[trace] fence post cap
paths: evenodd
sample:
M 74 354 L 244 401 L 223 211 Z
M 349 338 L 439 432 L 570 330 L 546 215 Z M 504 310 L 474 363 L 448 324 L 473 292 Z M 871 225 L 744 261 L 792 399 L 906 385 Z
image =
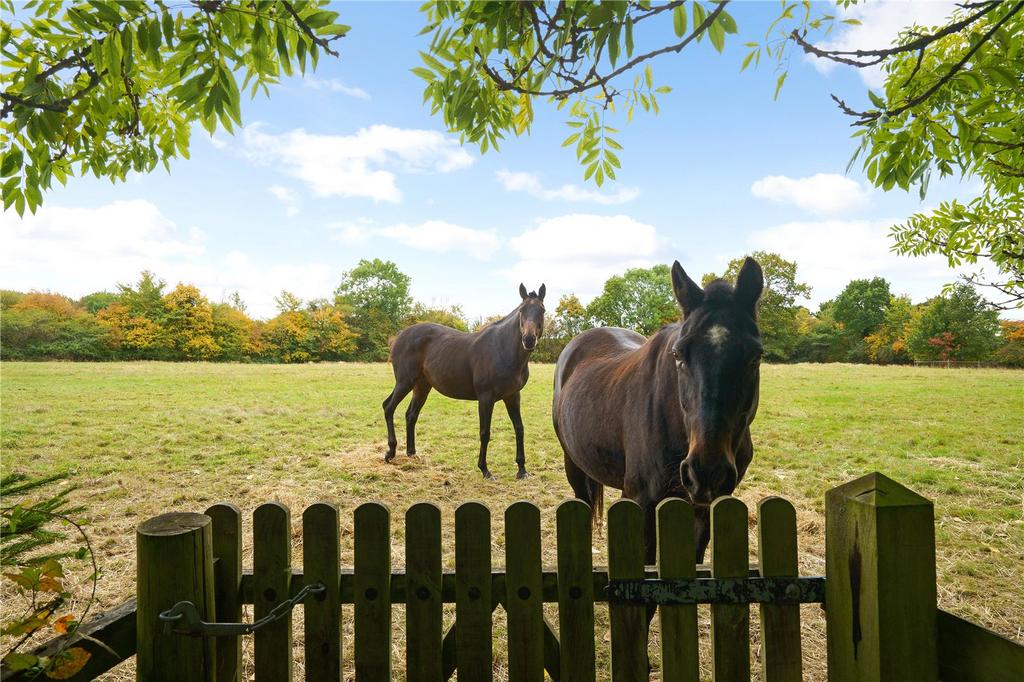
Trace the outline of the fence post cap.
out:
M 827 499 L 840 498 L 862 503 L 877 507 L 894 507 L 932 505 L 931 501 L 908 488 L 898 483 L 878 472 L 873 472 L 830 490 L 826 494 Z
M 189 533 L 212 523 L 211 518 L 205 514 L 186 512 L 170 512 L 151 518 L 143 522 L 138 526 L 137 531 L 140 535 L 149 536 L 171 536 Z

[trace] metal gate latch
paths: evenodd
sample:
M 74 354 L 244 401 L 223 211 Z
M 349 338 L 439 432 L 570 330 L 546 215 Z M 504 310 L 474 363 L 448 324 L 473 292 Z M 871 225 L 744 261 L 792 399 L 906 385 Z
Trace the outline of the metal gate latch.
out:
M 197 637 L 204 636 L 209 637 L 236 636 L 249 634 L 290 614 L 292 610 L 310 594 L 321 594 L 326 592 L 326 586 L 321 583 L 315 583 L 304 587 L 293 597 L 279 604 L 263 617 L 251 623 L 230 623 L 206 622 L 201 619 L 198 608 L 191 601 L 181 601 L 166 611 L 159 614 L 159 619 L 164 621 L 164 634 L 181 634 Z

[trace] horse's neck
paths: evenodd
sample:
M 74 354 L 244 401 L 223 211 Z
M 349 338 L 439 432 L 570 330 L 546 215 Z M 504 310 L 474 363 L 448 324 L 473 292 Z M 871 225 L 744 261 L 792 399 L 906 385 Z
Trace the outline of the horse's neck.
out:
M 522 365 L 530 356 L 523 346 L 518 320 L 518 307 L 504 318 L 492 325 L 493 330 L 497 337 L 503 354 L 508 353 L 507 357 L 515 357 Z

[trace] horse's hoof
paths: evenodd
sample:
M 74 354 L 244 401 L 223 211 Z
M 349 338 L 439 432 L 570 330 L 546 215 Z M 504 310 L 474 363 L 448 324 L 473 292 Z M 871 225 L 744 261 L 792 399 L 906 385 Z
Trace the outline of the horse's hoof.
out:
M 496 479 L 493 474 L 489 471 L 485 471 L 484 473 L 483 471 L 483 477 L 485 480 L 492 481 L 496 481 Z
M 416 455 L 416 451 L 414 450 L 412 451 L 407 451 L 407 455 L 410 457 L 415 457 Z
M 531 476 L 530 475 L 525 469 L 523 470 L 518 471 L 516 476 L 517 480 L 522 480 L 527 478 Z
M 393 461 L 394 460 L 396 455 L 394 454 L 386 454 L 384 458 L 385 463 L 389 463 Z

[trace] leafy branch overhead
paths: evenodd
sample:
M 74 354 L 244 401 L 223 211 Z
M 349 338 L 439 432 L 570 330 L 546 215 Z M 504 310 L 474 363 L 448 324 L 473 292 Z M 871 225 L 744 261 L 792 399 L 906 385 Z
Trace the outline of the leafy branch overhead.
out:
M 432 113 L 440 113 L 446 125 L 486 152 L 509 134 L 527 134 L 534 119 L 533 99 L 540 97 L 554 102 L 559 110 L 568 107 L 568 126 L 573 129 L 562 146 L 573 146 L 586 177 L 601 185 L 606 177 L 613 179 L 620 163 L 616 152 L 623 147 L 611 136 L 619 131 L 608 125 L 608 115 L 622 112 L 630 121 L 637 107 L 658 113 L 658 95 L 670 92 L 669 86 L 655 86 L 650 62 L 661 55 L 677 53 L 706 37 L 716 51 L 723 51 L 727 34 L 736 33 L 737 27 L 724 2 L 677 1 L 654 5 L 647 0 L 602 3 L 578 2 L 459 3 L 440 0 L 421 6 L 428 22 L 421 33 L 432 35 L 428 52 L 421 52 L 423 64 L 412 71 L 425 80 L 424 101 L 431 103 Z M 637 50 L 637 36 L 651 23 L 671 20 L 676 41 L 649 51 Z
M 991 304 L 999 308 L 1024 306 L 1024 116 L 1024 1 L 966 3 L 938 27 L 907 27 L 891 48 L 840 52 L 817 49 L 796 33 L 793 39 L 811 54 L 860 67 L 881 64 L 886 74 L 882 93 L 867 92 L 871 106 L 860 111 L 833 95 L 843 112 L 852 117 L 860 143 L 850 162 L 851 169 L 859 157 L 869 181 L 884 190 L 916 188 L 924 200 L 932 176 L 974 178 L 983 185 L 977 197 L 966 202 L 944 201 L 933 211 L 917 213 L 892 229 L 895 251 L 905 255 L 942 254 L 951 266 L 992 264 L 965 277 L 969 282 L 989 288 Z
M 70 176 L 88 174 L 123 181 L 129 171 L 147 172 L 177 156 L 188 157 L 191 125 L 198 120 L 211 135 L 219 126 L 230 132 L 241 123 L 241 91 L 266 93 L 282 76 L 315 68 L 322 53 L 338 56 L 333 42 L 345 36 L 350 27 L 337 23 L 338 13 L 324 8 L 327 0 L 254 2 L 209 0 L 170 5 L 164 2 L 90 0 L 68 4 L 55 0 L 35 0 L 24 4 L 1 0 L 0 11 L 14 21 L 3 22 L 0 42 L 6 72 L 0 94 L 0 119 L 5 141 L 0 170 L 4 208 L 35 211 L 54 179 L 63 185 Z
M 870 182 L 883 190 L 916 188 L 923 199 L 932 176 L 978 177 L 985 185 L 980 197 L 966 203 L 945 202 L 934 212 L 916 215 L 893 229 L 894 249 L 909 256 L 940 252 L 955 266 L 991 260 L 997 273 L 969 275 L 971 282 L 990 286 L 1002 296 L 995 306 L 1024 305 L 1024 239 L 1020 209 L 1024 190 L 1024 1 L 985 0 L 963 3 L 939 27 L 907 26 L 887 48 L 830 49 L 823 42 L 838 25 L 857 25 L 861 22 L 805 0 L 783 0 L 778 16 L 766 27 L 763 42 L 749 42 L 739 70 L 760 65 L 763 56 L 775 64 L 775 97 L 782 91 L 795 50 L 857 68 L 877 67 L 886 74 L 883 93 L 867 92 L 867 107 L 858 108 L 833 95 L 841 110 L 853 119 L 858 146 L 849 168 L 859 159 Z M 705 37 L 721 53 L 726 35 L 737 31 L 736 23 L 725 9 L 728 2 L 679 1 L 655 5 L 644 1 L 609 3 L 455 3 L 439 1 L 422 5 L 432 42 L 414 72 L 427 82 L 423 98 L 450 128 L 485 151 L 508 135 L 528 132 L 534 116 L 534 99 L 541 97 L 567 110 L 571 132 L 562 145 L 573 146 L 586 178 L 599 184 L 617 175 L 620 149 L 609 115 L 624 112 L 628 122 L 638 106 L 658 113 L 658 94 L 669 92 L 667 84 L 656 87 L 651 63 L 659 56 L 677 53 Z M 652 34 L 643 30 L 661 25 L 663 36 L 670 21 L 675 38 L 648 49 Z M 837 0 L 838 9 L 850 8 L 857 0 Z

